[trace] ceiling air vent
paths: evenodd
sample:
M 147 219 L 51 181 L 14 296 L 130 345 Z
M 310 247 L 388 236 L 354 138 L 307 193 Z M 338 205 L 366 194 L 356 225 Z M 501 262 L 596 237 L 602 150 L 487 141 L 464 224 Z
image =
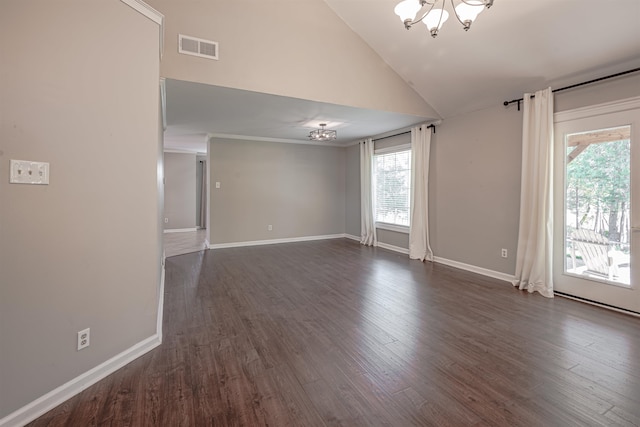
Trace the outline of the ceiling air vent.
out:
M 178 49 L 179 53 L 196 56 L 204 58 L 218 60 L 218 43 L 216 42 L 179 34 Z

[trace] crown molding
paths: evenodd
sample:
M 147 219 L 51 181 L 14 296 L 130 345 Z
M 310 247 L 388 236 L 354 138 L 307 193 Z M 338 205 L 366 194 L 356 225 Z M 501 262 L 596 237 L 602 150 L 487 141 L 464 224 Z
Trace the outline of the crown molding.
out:
M 227 134 L 211 133 L 206 136 L 208 140 L 213 138 L 217 139 L 253 141 L 264 142 L 270 142 L 285 143 L 307 145 L 336 147 L 345 148 L 344 144 L 329 142 L 317 142 L 306 140 L 302 140 L 278 138 L 262 137 L 231 134 Z
M 121 0 L 121 2 L 127 5 L 157 24 L 158 24 L 160 33 L 159 42 L 159 46 L 160 58 L 162 58 L 164 45 L 164 15 L 159 12 L 143 1 L 141 0 Z

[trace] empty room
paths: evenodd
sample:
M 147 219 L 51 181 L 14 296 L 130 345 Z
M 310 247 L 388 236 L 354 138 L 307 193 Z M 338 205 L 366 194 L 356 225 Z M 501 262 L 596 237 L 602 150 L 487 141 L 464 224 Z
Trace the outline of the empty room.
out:
M 640 426 L 640 3 L 636 0 L 244 0 L 0 0 L 0 427 L 19 426 Z

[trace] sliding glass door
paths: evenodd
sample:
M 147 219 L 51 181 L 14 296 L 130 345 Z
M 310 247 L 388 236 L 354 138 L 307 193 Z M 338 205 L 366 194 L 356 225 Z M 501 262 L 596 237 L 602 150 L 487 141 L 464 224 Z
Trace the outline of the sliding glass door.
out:
M 640 105 L 628 102 L 615 105 L 574 112 L 560 116 L 555 126 L 554 215 L 554 286 L 556 291 L 604 304 L 633 311 L 640 312 L 639 256 L 640 252 L 640 124 Z

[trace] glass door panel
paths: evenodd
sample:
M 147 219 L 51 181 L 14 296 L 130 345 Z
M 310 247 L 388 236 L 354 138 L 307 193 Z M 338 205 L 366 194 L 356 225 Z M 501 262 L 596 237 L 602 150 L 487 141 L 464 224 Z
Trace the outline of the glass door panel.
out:
M 565 273 L 572 274 L 595 280 L 610 282 L 624 286 L 630 286 L 630 207 L 631 186 L 630 175 L 630 125 L 608 129 L 599 129 L 586 132 L 571 133 L 565 134 L 565 189 L 564 206 L 565 212 L 564 231 L 566 244 Z
M 633 311 L 640 312 L 640 291 L 638 287 L 638 253 L 640 237 L 637 232 L 639 211 L 640 155 L 638 146 L 640 122 L 640 108 L 580 118 L 557 123 L 555 127 L 554 214 L 554 289 L 559 292 L 608 305 Z

